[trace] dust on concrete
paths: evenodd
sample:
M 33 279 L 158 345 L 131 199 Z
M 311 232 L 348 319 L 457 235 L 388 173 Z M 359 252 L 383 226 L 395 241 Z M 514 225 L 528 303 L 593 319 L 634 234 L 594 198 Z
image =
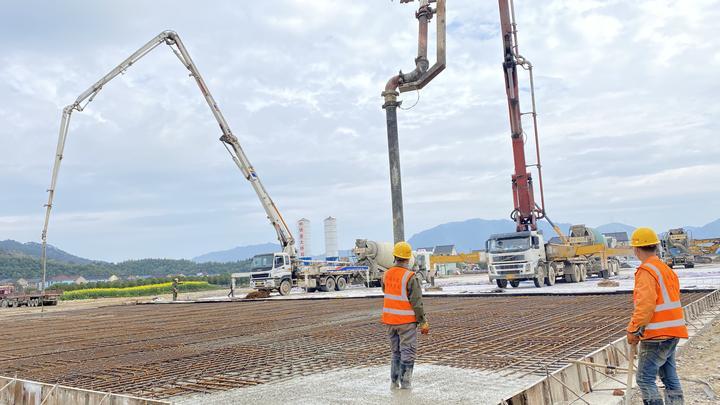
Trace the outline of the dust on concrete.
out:
M 276 404 L 426 404 L 497 404 L 503 399 L 532 384 L 541 377 L 534 376 L 520 378 L 509 377 L 489 372 L 434 365 L 416 364 L 413 379 L 413 388 L 409 390 L 391 390 L 389 380 L 389 366 L 347 369 L 296 378 L 277 383 L 266 384 L 216 393 L 173 398 L 177 405 L 247 403 Z

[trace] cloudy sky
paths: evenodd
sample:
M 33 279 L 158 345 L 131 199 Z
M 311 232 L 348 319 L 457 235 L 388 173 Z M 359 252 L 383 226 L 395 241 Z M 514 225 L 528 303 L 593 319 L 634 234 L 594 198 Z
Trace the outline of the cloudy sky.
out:
M 325 0 L 100 2 L 90 0 L 57 2 L 4 2 L 0 22 L 0 238 L 38 242 L 62 107 L 144 43 L 166 28 L 179 32 L 267 189 L 289 222 L 307 216 L 313 223 L 315 253 L 322 252 L 322 218 L 337 216 L 341 247 L 348 247 L 359 237 L 388 240 L 392 237 L 385 121 L 380 94 L 386 80 L 400 69 L 411 71 L 416 50 L 415 6 L 386 0 L 358 1 Z M 663 1 L 516 0 L 521 51 L 535 66 L 540 131 L 548 211 L 556 221 L 598 225 L 612 221 L 659 227 L 701 225 L 720 217 L 720 122 L 720 38 L 720 0 Z M 195 84 L 168 48 L 162 45 L 106 87 L 84 111 L 73 116 L 49 234 L 50 243 L 81 256 L 110 260 L 146 257 L 188 258 L 209 251 L 276 239 L 253 192 L 218 141 L 219 130 Z M 511 208 L 510 178 L 512 162 L 502 71 L 497 2 L 489 0 L 448 1 L 448 68 L 420 93 L 416 107 L 398 112 L 407 236 L 440 223 L 471 218 L 506 218 Z M 417 93 L 404 93 L 405 108 L 415 104 Z

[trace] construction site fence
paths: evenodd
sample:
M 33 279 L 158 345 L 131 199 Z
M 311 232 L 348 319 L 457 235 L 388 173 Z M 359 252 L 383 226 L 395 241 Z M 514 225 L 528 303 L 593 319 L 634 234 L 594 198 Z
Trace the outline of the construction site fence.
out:
M 625 370 L 628 366 L 630 347 L 625 337 L 623 337 L 573 363 L 546 376 L 531 386 L 504 399 L 500 405 L 553 405 L 590 403 L 582 398 L 593 392 L 597 386 L 608 381 L 614 381 L 624 390 L 624 377 L 616 376 L 615 369 Z M 712 319 L 720 313 L 720 290 L 716 290 L 701 298 L 683 307 L 685 317 L 691 336 L 696 333 Z M 598 367 L 588 366 L 589 363 L 611 366 L 609 367 Z M 619 403 L 623 398 L 617 397 Z
M 55 384 L 56 385 L 8 377 L 0 376 L 0 405 L 65 405 L 72 404 L 95 405 L 168 405 L 172 402 L 136 397 L 125 395 L 81 389 Z

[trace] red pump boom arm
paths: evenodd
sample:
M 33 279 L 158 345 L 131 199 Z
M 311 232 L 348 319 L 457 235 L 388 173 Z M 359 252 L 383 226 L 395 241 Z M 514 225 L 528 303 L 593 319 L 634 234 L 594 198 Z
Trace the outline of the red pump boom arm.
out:
M 537 230 L 537 221 L 545 216 L 544 211 L 544 202 L 536 120 L 532 72 L 532 64 L 518 53 L 517 37 L 512 0 L 499 0 L 499 6 L 504 55 L 503 67 L 508 104 L 514 162 L 514 173 L 512 177 L 513 200 L 514 208 L 510 216 L 517 223 L 517 231 Z M 532 113 L 537 153 L 537 164 L 529 165 L 538 167 L 542 207 L 537 205 L 534 198 L 532 174 L 528 170 L 524 148 L 525 136 L 522 126 L 522 113 L 520 109 L 519 92 L 517 69 L 518 65 L 529 71 L 533 109 Z

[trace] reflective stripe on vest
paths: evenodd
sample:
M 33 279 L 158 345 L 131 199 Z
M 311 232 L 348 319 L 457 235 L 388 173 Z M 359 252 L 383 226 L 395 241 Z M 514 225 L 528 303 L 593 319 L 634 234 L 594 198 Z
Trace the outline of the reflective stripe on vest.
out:
M 663 301 L 663 304 L 657 305 L 655 309 L 655 312 L 671 309 L 680 308 L 682 305 L 680 301 L 671 301 L 669 296 L 668 291 L 661 273 L 659 269 L 654 265 L 650 263 L 645 263 L 646 267 L 647 266 L 655 272 L 657 276 L 657 278 L 660 288 Z
M 388 308 L 383 308 L 383 312 L 399 315 L 402 315 L 415 316 L 415 314 L 413 310 L 400 310 Z
M 653 330 L 672 327 L 685 326 L 685 322 L 684 318 L 682 319 L 651 323 L 646 326 L 644 330 Z
M 674 277 L 667 279 L 664 275 L 669 277 L 674 275 L 673 271 L 666 266 L 661 262 L 653 264 L 649 262 L 644 262 L 638 269 L 643 269 L 653 275 L 657 283 L 655 291 L 659 290 L 653 315 L 649 323 L 644 328 L 643 339 L 650 339 L 669 336 L 672 337 L 687 338 L 688 334 L 679 293 L 679 284 Z M 673 295 L 677 299 L 673 300 L 668 288 L 669 284 L 671 286 Z
M 391 325 L 397 325 L 417 322 L 416 316 L 408 297 L 408 293 L 407 284 L 414 273 L 404 268 L 398 267 L 389 268 L 385 273 L 385 290 L 382 315 L 382 322 Z
M 383 294 L 385 298 L 398 301 L 409 301 L 407 294 L 407 284 L 409 277 L 413 274 L 409 271 L 405 271 L 405 272 L 402 278 L 401 285 L 401 295 L 395 295 L 387 293 Z

